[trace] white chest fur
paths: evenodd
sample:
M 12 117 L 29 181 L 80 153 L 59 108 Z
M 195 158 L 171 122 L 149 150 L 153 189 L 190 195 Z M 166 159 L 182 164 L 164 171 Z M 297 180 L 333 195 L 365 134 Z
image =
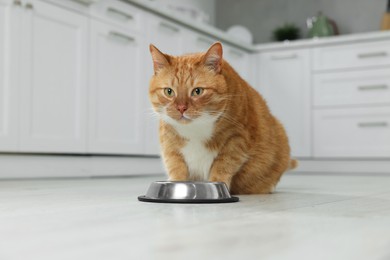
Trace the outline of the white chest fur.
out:
M 187 141 L 185 145 L 181 150 L 183 156 L 189 170 L 191 180 L 207 181 L 209 178 L 209 174 L 211 166 L 214 160 L 217 155 L 217 152 L 209 150 L 205 145 L 206 141 L 212 137 L 215 122 L 217 117 L 207 115 L 203 115 L 189 124 L 181 124 L 175 121 L 171 120 L 169 122 L 181 136 L 185 138 Z

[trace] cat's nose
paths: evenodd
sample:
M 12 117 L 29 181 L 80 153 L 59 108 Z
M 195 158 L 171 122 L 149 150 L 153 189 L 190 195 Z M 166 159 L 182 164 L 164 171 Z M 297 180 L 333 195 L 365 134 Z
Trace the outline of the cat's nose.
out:
M 182 115 L 187 109 L 187 106 L 183 104 L 179 104 L 181 105 L 177 105 L 177 110 L 181 112 Z

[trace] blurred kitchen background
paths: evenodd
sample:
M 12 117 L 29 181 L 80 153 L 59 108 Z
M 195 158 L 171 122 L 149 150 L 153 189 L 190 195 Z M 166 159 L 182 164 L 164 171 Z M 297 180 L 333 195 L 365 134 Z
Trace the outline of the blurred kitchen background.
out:
M 183 1 L 165 0 L 0 0 L 0 178 L 96 176 L 111 176 L 157 174 L 164 172 L 159 155 L 157 127 L 158 121 L 151 111 L 147 95 L 149 78 L 152 74 L 152 63 L 148 48 L 150 42 L 154 44 L 162 51 L 174 55 L 204 51 L 216 40 L 224 44 L 224 56 L 242 76 L 246 80 L 265 97 L 273 112 L 286 126 L 292 148 L 292 155 L 300 160 L 299 172 L 369 172 L 390 173 L 390 31 L 390 13 L 388 0 L 298 0 L 294 1 L 282 0 L 187 0 Z
M 317 15 L 320 11 L 332 20 L 336 21 L 341 34 L 350 34 L 377 31 L 379 30 L 383 14 L 386 10 L 387 0 L 373 0 L 369 1 L 363 0 L 319 0 L 315 1 L 299 0 L 295 1 L 281 0 L 269 1 L 247 0 L 243 1 L 225 0 L 216 0 L 216 14 L 215 25 L 219 28 L 226 30 L 233 25 L 238 24 L 246 26 L 253 34 L 255 43 L 265 43 L 271 40 L 270 35 L 274 29 L 287 23 L 294 23 L 302 32 L 302 37 L 306 38 L 308 33 L 306 22 L 306 18 Z

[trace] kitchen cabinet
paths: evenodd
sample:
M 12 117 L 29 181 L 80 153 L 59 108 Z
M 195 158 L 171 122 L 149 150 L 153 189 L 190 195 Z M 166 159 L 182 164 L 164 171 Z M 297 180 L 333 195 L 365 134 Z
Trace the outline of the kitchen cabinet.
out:
M 145 54 L 147 50 L 144 36 L 137 34 L 130 30 L 126 30 L 114 25 L 92 20 L 90 30 L 91 47 L 90 52 L 90 84 L 89 107 L 89 132 L 88 153 L 132 154 L 143 154 L 145 149 L 144 146 L 144 130 L 143 97 L 147 95 L 147 89 L 143 75 L 144 63 L 146 59 Z
M 315 73 L 313 76 L 312 86 L 313 92 L 313 106 L 314 110 L 321 109 L 336 109 L 342 107 L 362 107 L 390 105 L 390 67 L 385 67 L 379 68 L 365 70 L 333 71 L 334 72 L 320 73 Z
M 266 100 L 272 112 L 284 125 L 288 135 L 290 143 L 292 156 L 297 157 L 311 157 L 311 91 L 310 80 L 311 76 L 310 65 L 310 50 L 306 49 L 299 49 L 301 50 L 275 51 L 265 52 L 258 54 L 258 87 L 260 92 Z
M 340 44 L 336 46 L 327 46 L 313 49 L 313 154 L 315 158 L 390 158 L 390 112 L 389 108 L 390 102 L 390 53 L 389 40 L 385 41 L 366 42 L 351 44 Z
M 320 158 L 386 158 L 390 157 L 390 133 L 389 129 L 390 123 L 390 106 L 377 107 L 358 107 L 348 108 L 326 109 L 319 109 L 314 111 L 314 156 Z
M 18 129 L 19 119 L 18 115 L 19 99 L 19 91 L 17 71 L 18 61 L 19 30 L 20 24 L 21 10 L 20 5 L 0 5 L 0 89 L 0 150 L 11 152 L 17 151 L 18 147 Z
M 318 71 L 322 71 L 346 69 L 355 69 L 380 66 L 390 65 L 390 43 L 389 39 L 384 41 L 374 41 L 362 42 L 351 44 L 340 44 L 333 46 L 329 46 L 321 48 L 313 48 L 313 70 Z
M 134 6 L 130 5 L 124 1 L 114 0 L 76 0 L 79 1 L 86 1 L 92 3 L 89 8 L 91 17 L 95 20 L 99 20 L 106 24 L 111 24 L 117 28 L 121 27 L 123 29 L 127 30 L 131 30 L 135 32 L 141 32 L 145 35 L 145 12 L 139 8 Z
M 81 153 L 86 151 L 86 140 L 87 78 L 87 70 L 88 18 L 82 15 L 42 1 L 29 0 L 22 3 L 23 11 L 21 27 L 20 48 L 21 61 L 20 66 L 20 123 L 20 151 L 27 152 Z
M 166 19 L 156 16 L 152 14 L 148 14 L 147 23 L 147 29 L 149 42 L 157 47 L 161 51 L 168 54 L 173 55 L 182 55 L 186 50 L 185 46 L 186 40 L 185 38 L 187 29 L 181 26 Z
M 144 128 L 142 129 L 144 134 L 143 139 L 143 147 L 144 147 L 142 151 L 144 155 L 156 156 L 160 154 L 159 131 L 159 124 L 160 120 L 159 115 L 155 113 L 149 100 L 149 95 L 148 97 L 149 89 L 149 81 L 153 74 L 153 69 L 149 66 L 152 66 L 152 59 L 148 51 L 148 55 L 145 59 L 145 61 L 151 63 L 148 65 L 144 65 L 145 69 L 143 72 L 143 76 L 144 82 L 140 88 L 143 93 L 141 99 L 143 103 L 139 110 L 138 110 L 141 116 L 144 123 Z
M 77 4 L 73 4 L 69 9 L 56 1 L 52 3 L 36 0 L 23 0 L 1 6 L 2 20 L 0 30 L 4 36 L 0 42 L 0 72 L 1 78 L 0 91 L 1 95 L 0 104 L 0 150 L 7 151 L 58 153 L 91 153 L 159 155 L 158 129 L 159 119 L 153 114 L 148 98 L 148 82 L 153 73 L 152 63 L 148 48 L 148 42 L 153 43 L 164 52 L 175 55 L 191 52 L 204 52 L 216 41 L 214 38 L 195 32 L 167 19 L 143 11 L 135 7 L 119 1 L 106 0 L 91 4 L 90 11 L 92 18 L 77 12 Z M 225 45 L 226 58 L 237 68 L 245 68 L 245 64 L 240 53 Z

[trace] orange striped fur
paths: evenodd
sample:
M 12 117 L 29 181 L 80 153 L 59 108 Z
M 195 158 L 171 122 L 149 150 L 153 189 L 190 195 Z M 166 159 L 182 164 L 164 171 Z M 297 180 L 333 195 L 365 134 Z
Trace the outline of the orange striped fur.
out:
M 272 115 L 263 98 L 250 86 L 236 72 L 222 57 L 222 47 L 221 43 L 214 43 L 206 53 L 192 54 L 181 56 L 172 56 L 164 54 L 151 44 L 150 49 L 153 60 L 155 73 L 151 79 L 149 97 L 154 109 L 161 116 L 159 133 L 163 159 L 170 181 L 189 180 L 213 181 L 226 182 L 232 194 L 249 194 L 272 193 L 283 172 L 296 167 L 298 161 L 290 159 L 290 149 L 285 131 L 280 122 Z

